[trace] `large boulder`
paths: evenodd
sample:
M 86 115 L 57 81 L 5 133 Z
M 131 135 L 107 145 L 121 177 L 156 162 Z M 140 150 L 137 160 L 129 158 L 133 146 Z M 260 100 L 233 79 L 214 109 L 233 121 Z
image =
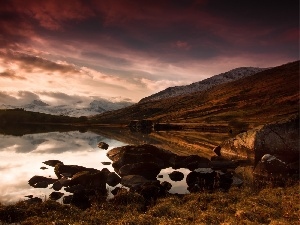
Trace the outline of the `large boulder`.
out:
M 121 178 L 115 173 L 114 172 L 110 172 L 107 177 L 107 181 L 106 181 L 108 185 L 113 187 L 120 183 L 121 182 Z
M 179 181 L 183 180 L 184 176 L 184 174 L 182 172 L 178 171 L 174 171 L 172 172 L 169 174 L 168 174 L 171 180 L 174 181 Z
M 32 177 L 28 182 L 29 185 L 36 188 L 44 188 L 48 187 L 49 184 L 51 184 L 55 183 L 58 179 L 55 179 L 42 176 L 41 176 L 36 175 Z
M 147 179 L 156 179 L 156 178 L 160 171 L 161 170 L 157 163 L 150 162 L 139 162 L 141 163 L 127 164 L 125 165 L 120 168 L 119 173 L 120 176 L 133 175 L 139 175 L 144 177 Z
M 121 178 L 121 184 L 127 187 L 132 188 L 139 186 L 141 186 L 147 184 L 159 184 L 159 181 L 157 180 L 149 180 L 142 176 L 138 175 L 128 175 Z
M 222 143 L 221 148 L 221 153 L 227 156 L 231 156 L 239 158 L 259 159 L 265 154 L 274 154 L 287 156 L 291 158 L 298 157 L 299 153 L 299 117 L 295 116 L 286 120 L 257 127 L 253 129 L 243 133 L 239 134 L 235 137 L 228 140 Z
M 147 144 L 143 144 L 145 145 L 136 145 L 138 146 L 130 145 L 115 148 L 108 151 L 107 155 L 109 159 L 113 161 L 113 167 L 117 169 L 117 170 L 123 166 L 127 164 L 130 164 L 144 162 L 152 162 L 158 164 L 161 168 L 165 168 L 169 166 L 169 161 L 172 156 L 175 154 L 171 152 L 166 150 L 160 149 L 155 146 Z
M 92 168 L 87 168 L 82 166 L 74 165 L 65 165 L 61 163 L 57 163 L 55 166 L 54 171 L 56 175 L 59 179 L 63 177 L 61 176 L 64 174 L 69 174 L 70 176 L 71 177 L 77 173 L 85 171 L 91 172 L 95 173 L 100 171 L 99 170 Z

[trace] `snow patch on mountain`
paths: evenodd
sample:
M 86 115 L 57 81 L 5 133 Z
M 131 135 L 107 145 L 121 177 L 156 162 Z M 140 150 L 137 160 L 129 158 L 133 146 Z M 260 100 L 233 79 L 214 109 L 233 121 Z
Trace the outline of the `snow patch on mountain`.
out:
M 133 102 L 126 101 L 112 102 L 108 100 L 104 99 L 100 99 L 102 100 L 94 100 L 86 107 L 84 107 L 80 108 L 75 106 L 69 105 L 65 105 L 51 106 L 48 104 L 40 100 L 35 100 L 29 104 L 23 105 L 22 106 L 6 105 L 4 104 L 0 105 L 0 109 L 7 109 L 22 108 L 27 111 L 37 112 L 49 114 L 54 115 L 60 115 L 77 117 L 84 116 L 90 116 L 99 114 L 105 112 L 120 109 L 129 106 L 133 104 Z
M 144 98 L 140 100 L 140 103 L 172 97 L 188 94 L 199 91 L 203 91 L 207 90 L 212 87 L 217 85 L 226 83 L 234 81 L 245 77 L 250 76 L 263 71 L 267 69 L 265 68 L 247 67 L 240 67 L 218 75 L 213 76 L 204 80 L 187 85 L 171 87 L 147 97 Z

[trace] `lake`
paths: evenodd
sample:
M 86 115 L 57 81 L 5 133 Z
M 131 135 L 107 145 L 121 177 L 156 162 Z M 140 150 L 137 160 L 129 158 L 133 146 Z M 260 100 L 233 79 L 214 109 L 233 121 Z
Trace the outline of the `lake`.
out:
M 43 164 L 44 161 L 53 159 L 62 161 L 65 165 L 77 165 L 100 170 L 104 168 L 114 171 L 113 166 L 101 164 L 104 162 L 111 162 L 106 155 L 106 152 L 113 148 L 130 144 L 142 144 L 146 143 L 155 145 L 182 155 L 197 154 L 210 158 L 213 154 L 212 149 L 228 136 L 228 134 L 216 133 L 206 133 L 193 131 L 179 132 L 154 132 L 149 134 L 145 134 L 136 132 L 131 132 L 127 129 L 114 129 L 103 128 L 80 131 L 54 131 L 50 132 L 12 135 L 4 134 L 0 135 L 0 153 L 1 157 L 0 164 L 0 202 L 5 204 L 27 199 L 25 195 L 32 195 L 46 200 L 53 190 L 49 188 L 34 188 L 29 185 L 28 180 L 35 175 L 56 178 L 53 167 Z M 185 179 L 177 182 L 172 181 L 168 176 L 174 169 L 169 168 L 161 170 L 159 181 L 169 181 L 172 185 L 171 193 L 176 193 L 183 194 L 188 193 Z M 108 150 L 100 149 L 97 145 L 101 140 L 109 145 Z M 185 177 L 190 171 L 183 168 L 177 170 L 184 173 Z M 110 191 L 115 187 L 106 186 Z

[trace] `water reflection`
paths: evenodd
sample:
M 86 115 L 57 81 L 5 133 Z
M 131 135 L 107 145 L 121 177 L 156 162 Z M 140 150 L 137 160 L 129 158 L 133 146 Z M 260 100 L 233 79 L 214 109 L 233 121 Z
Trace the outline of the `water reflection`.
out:
M 210 133 L 201 133 L 192 131 L 186 132 L 153 132 L 150 134 L 132 133 L 127 129 L 94 129 L 84 133 L 78 131 L 26 134 L 18 136 L 4 135 L 0 135 L 0 153 L 1 157 L 0 166 L 0 177 L 1 181 L 0 190 L 0 202 L 5 203 L 10 203 L 26 199 L 24 196 L 31 195 L 44 199 L 48 197 L 53 190 L 48 188 L 32 188 L 27 181 L 35 175 L 53 178 L 57 178 L 52 167 L 47 166 L 41 162 L 53 159 L 62 161 L 66 165 L 77 165 L 89 168 L 94 168 L 100 171 L 105 168 L 112 172 L 116 169 L 112 167 L 111 160 L 106 156 L 107 152 L 113 148 L 130 144 L 151 144 L 173 152 L 177 154 L 186 155 L 197 154 L 209 158 L 213 155 L 212 148 L 218 144 L 224 139 L 227 138 L 228 134 Z M 158 178 L 159 182 L 166 181 L 172 184 L 171 193 L 185 194 L 189 192 L 187 188 L 186 177 L 192 171 L 185 168 L 176 168 L 176 171 L 180 171 L 184 174 L 184 178 L 180 181 L 175 182 L 170 179 L 169 175 L 175 168 L 168 167 L 160 171 Z M 109 145 L 108 149 L 104 150 L 98 147 L 98 142 L 103 142 Z M 107 186 L 110 191 L 115 188 Z M 40 169 L 45 166 L 47 169 Z M 109 193 L 109 197 L 113 196 Z
M 109 149 L 120 146 L 126 145 L 126 143 L 104 137 L 91 132 L 81 133 L 77 131 L 69 132 L 56 132 L 36 134 L 29 134 L 21 136 L 0 135 L 0 153 L 1 157 L 0 166 L 0 178 L 1 182 L 0 189 L 0 202 L 5 203 L 10 203 L 25 199 L 24 196 L 30 194 L 44 198 L 53 190 L 41 189 L 36 189 L 28 185 L 28 180 L 34 175 L 57 178 L 56 177 L 52 168 L 42 170 L 41 167 L 45 166 L 42 162 L 51 159 L 62 160 L 65 164 L 78 165 L 100 169 L 107 168 L 113 171 L 112 165 L 104 165 L 100 162 L 105 162 L 110 161 L 106 155 L 107 150 L 102 150 L 97 147 L 98 141 L 103 141 L 109 144 Z

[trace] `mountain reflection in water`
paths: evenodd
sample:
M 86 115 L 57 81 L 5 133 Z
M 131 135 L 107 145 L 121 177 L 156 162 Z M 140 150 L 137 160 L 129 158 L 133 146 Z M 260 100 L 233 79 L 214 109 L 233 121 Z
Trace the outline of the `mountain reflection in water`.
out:
M 60 160 L 67 165 L 77 165 L 100 170 L 104 168 L 114 171 L 112 165 L 101 162 L 110 162 L 106 155 L 107 151 L 113 148 L 130 144 L 152 144 L 157 146 L 183 155 L 196 154 L 200 152 L 205 156 L 209 158 L 213 153 L 211 149 L 228 136 L 228 134 L 214 134 L 194 132 L 163 132 L 147 134 L 133 133 L 126 129 L 110 129 L 104 128 L 100 130 L 94 130 L 83 133 L 78 131 L 25 134 L 21 136 L 4 135 L 0 135 L 0 152 L 1 156 L 0 167 L 0 177 L 1 181 L 0 190 L 0 202 L 5 203 L 12 203 L 17 201 L 27 199 L 23 196 L 31 195 L 45 199 L 54 190 L 34 188 L 29 185 L 28 181 L 32 176 L 37 175 L 47 177 L 56 178 L 52 167 L 46 166 L 42 162 L 52 159 Z M 172 184 L 172 188 L 170 192 L 183 194 L 187 192 L 185 180 L 177 182 L 171 181 L 167 176 L 173 169 L 164 169 L 160 174 L 164 176 L 158 180 L 167 180 Z M 97 145 L 101 140 L 109 145 L 108 150 L 99 149 Z M 189 171 L 181 170 L 186 175 Z M 40 169 L 44 167 L 49 169 Z M 111 186 L 107 188 L 113 189 Z

